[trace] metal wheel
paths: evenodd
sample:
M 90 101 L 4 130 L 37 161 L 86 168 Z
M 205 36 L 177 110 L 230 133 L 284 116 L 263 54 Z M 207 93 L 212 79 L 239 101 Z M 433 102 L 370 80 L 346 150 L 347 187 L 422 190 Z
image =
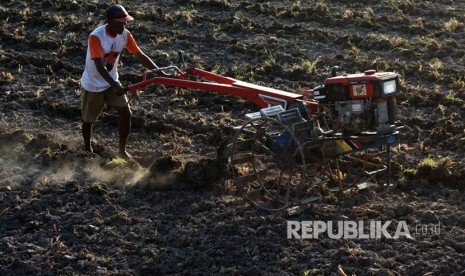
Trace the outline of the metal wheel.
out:
M 251 120 L 244 124 L 237 133 L 233 141 L 229 163 L 233 176 L 234 183 L 245 199 L 262 210 L 273 211 L 281 210 L 289 206 L 297 197 L 303 185 L 305 163 L 302 148 L 295 136 L 288 127 L 279 121 L 268 117 Z

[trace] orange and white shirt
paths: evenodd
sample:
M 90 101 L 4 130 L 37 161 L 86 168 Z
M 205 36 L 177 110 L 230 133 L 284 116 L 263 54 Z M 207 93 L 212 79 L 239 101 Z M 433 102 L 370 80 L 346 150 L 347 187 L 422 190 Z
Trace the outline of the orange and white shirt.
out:
M 95 63 L 92 59 L 99 58 L 103 58 L 103 63 L 112 78 L 117 82 L 119 77 L 117 69 L 118 63 L 122 51 L 125 47 L 131 54 L 137 54 L 140 50 L 131 33 L 126 29 L 122 32 L 124 33 L 114 36 L 109 33 L 106 24 L 95 29 L 89 36 L 85 67 L 81 80 L 81 86 L 86 90 L 92 92 L 100 92 L 108 89 L 110 85 L 100 74 L 97 70 Z

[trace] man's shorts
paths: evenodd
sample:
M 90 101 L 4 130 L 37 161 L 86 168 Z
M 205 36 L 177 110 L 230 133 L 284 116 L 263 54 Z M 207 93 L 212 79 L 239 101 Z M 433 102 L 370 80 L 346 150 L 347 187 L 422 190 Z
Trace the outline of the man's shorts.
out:
M 105 104 L 110 107 L 129 107 L 128 102 L 126 95 L 119 96 L 112 92 L 110 88 L 101 92 L 90 92 L 83 89 L 81 96 L 81 108 L 82 118 L 84 122 L 95 122 L 99 116 L 105 105 Z

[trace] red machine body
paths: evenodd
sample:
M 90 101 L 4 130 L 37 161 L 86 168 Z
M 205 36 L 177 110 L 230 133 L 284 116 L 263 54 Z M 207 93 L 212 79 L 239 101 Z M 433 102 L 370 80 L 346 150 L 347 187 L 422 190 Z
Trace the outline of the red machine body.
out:
M 336 76 L 326 79 L 323 85 L 307 92 L 313 99 L 318 101 L 324 111 L 328 114 L 332 121 L 333 131 L 357 134 L 368 131 L 373 132 L 392 132 L 395 128 L 393 125 L 395 120 L 397 108 L 395 98 L 398 91 L 399 83 L 399 79 L 397 73 L 389 72 L 378 73 L 374 70 L 369 70 L 362 73 Z
M 321 102 L 330 102 L 357 99 L 364 99 L 376 97 L 385 97 L 394 96 L 397 91 L 398 83 L 398 78 L 397 74 L 390 72 L 377 73 L 375 70 L 369 70 L 362 73 L 337 76 L 329 78 L 324 81 L 325 90 L 314 98 Z M 387 83 L 389 87 L 385 87 Z

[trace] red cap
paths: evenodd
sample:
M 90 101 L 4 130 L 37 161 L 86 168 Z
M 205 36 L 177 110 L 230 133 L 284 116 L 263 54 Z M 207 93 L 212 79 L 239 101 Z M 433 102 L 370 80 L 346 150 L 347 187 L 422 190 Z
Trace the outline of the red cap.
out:
M 119 22 L 126 22 L 134 20 L 134 18 L 128 14 L 126 10 L 123 6 L 119 5 L 112 5 L 107 11 L 107 17 L 108 19 L 112 19 Z

